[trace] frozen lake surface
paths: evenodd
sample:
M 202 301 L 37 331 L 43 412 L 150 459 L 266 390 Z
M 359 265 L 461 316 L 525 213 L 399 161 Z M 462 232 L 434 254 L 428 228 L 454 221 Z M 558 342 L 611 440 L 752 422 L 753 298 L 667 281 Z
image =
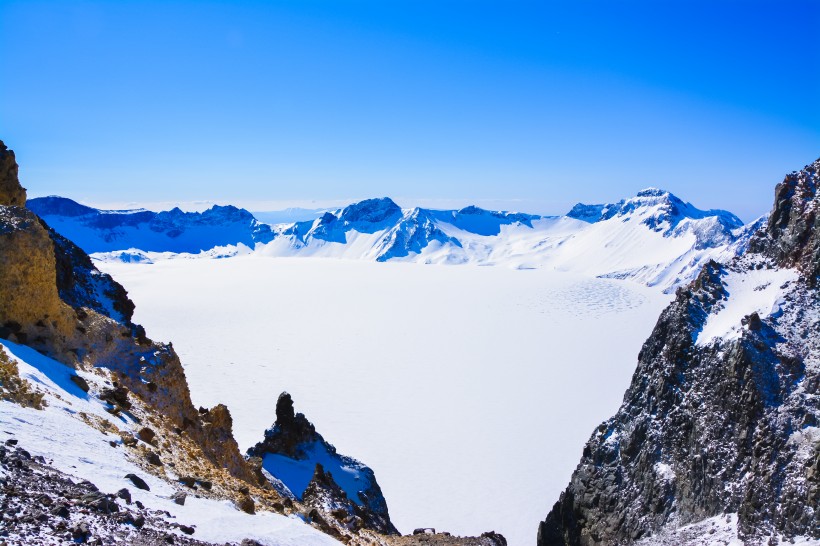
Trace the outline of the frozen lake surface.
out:
M 257 442 L 274 419 L 277 395 L 285 389 L 293 395 L 296 406 L 340 452 L 358 459 L 373 468 L 387 500 L 394 523 L 404 534 L 423 526 L 467 535 L 494 529 L 506 536 L 511 546 L 534 544 L 538 525 L 566 485 L 594 428 L 617 410 L 635 367 L 639 350 L 671 296 L 637 284 L 540 269 L 530 270 L 463 265 L 455 267 L 310 258 L 274 258 L 250 255 L 226 259 L 177 259 L 148 264 L 98 263 L 126 287 L 137 306 L 135 318 L 154 340 L 172 341 L 186 369 L 194 403 L 209 407 L 222 402 L 232 410 L 236 438 L 243 450 Z

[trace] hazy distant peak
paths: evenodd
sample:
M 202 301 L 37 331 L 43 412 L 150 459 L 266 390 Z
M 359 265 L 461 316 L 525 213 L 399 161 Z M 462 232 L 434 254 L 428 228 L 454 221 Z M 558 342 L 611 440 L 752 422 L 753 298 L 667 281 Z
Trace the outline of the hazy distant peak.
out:
M 634 197 L 607 204 L 588 204 L 578 203 L 566 214 L 569 217 L 591 223 L 608 220 L 618 217 L 625 221 L 638 216 L 644 224 L 657 231 L 667 231 L 676 227 L 683 220 L 699 220 L 713 217 L 728 230 L 740 228 L 744 224 L 738 217 L 728 211 L 716 209 L 702 210 L 689 203 L 682 200 L 670 192 L 659 188 L 651 187 L 640 190 Z
M 346 222 L 355 223 L 361 222 L 372 223 L 377 223 L 382 222 L 392 217 L 401 215 L 401 208 L 391 199 L 387 197 L 364 200 L 350 205 L 340 210 L 339 219 Z

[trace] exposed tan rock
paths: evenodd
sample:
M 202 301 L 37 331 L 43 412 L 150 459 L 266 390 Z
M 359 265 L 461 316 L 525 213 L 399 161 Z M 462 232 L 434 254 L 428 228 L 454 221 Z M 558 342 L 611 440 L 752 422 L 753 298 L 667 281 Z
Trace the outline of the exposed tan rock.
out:
M 258 483 L 255 473 L 246 460 L 241 456 L 237 443 L 232 434 L 232 418 L 227 407 L 220 404 L 201 415 L 202 428 L 194 431 L 194 438 L 198 439 L 204 452 L 215 464 L 228 470 L 231 475 L 253 484 Z
M 0 294 L 0 325 L 6 329 L 2 338 L 12 334 L 22 343 L 40 337 L 45 338 L 48 331 L 53 330 L 48 337 L 62 339 L 72 335 L 71 318 L 72 310 L 61 301 L 57 291 L 54 249 L 48 234 L 34 214 L 20 207 L 0 206 Z
M 26 202 L 26 191 L 20 184 L 18 178 L 18 166 L 16 162 L 14 152 L 8 149 L 4 143 L 0 140 L 0 205 L 24 207 Z
M 16 364 L 13 360 L 9 358 L 5 351 L 0 346 L 0 399 L 5 400 L 13 401 L 25 407 L 32 407 L 36 409 L 42 409 L 44 404 L 43 398 L 43 394 L 32 387 L 31 383 L 19 376 L 19 372 Z

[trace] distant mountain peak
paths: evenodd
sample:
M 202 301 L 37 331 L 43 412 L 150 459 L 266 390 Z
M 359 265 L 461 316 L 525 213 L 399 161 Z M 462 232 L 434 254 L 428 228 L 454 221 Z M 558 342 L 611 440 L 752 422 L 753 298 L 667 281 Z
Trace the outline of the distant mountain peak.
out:
M 637 192 L 636 197 L 658 197 L 669 196 L 676 199 L 678 198 L 670 192 L 656 187 L 649 187 L 641 190 Z
M 728 211 L 717 209 L 702 210 L 676 196 L 669 191 L 654 187 L 650 187 L 641 190 L 633 197 L 606 204 L 590 204 L 578 203 L 568 212 L 566 216 L 590 223 L 609 220 L 616 217 L 629 218 L 640 215 L 644 224 L 656 231 L 662 231 L 668 234 L 683 220 L 698 220 L 713 217 L 728 230 L 740 228 L 744 224 L 738 217 Z
M 347 206 L 342 209 L 338 217 L 341 220 L 350 223 L 379 223 L 396 216 L 401 215 L 402 210 L 393 200 L 388 197 L 383 197 L 364 200 Z

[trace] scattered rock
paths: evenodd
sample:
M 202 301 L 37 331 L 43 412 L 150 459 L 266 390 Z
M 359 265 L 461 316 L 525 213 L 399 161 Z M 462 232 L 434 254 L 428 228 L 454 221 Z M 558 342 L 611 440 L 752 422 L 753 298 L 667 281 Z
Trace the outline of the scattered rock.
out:
M 73 539 L 78 542 L 84 542 L 88 539 L 90 532 L 89 527 L 87 523 L 83 521 L 84 522 L 77 522 L 70 528 L 70 532 Z
M 255 504 L 253 500 L 248 496 L 243 495 L 239 499 L 236 504 L 238 509 L 249 514 L 255 514 Z
M 54 506 L 51 510 L 52 515 L 63 518 L 67 518 L 71 515 L 68 507 L 69 506 L 63 503 L 59 503 Z
M 186 493 L 182 492 L 176 492 L 176 493 L 172 495 L 171 499 L 177 504 L 180 505 L 184 505 L 187 496 Z
M 157 466 L 161 466 L 162 462 L 157 453 L 152 451 L 148 451 L 145 455 L 145 459 L 149 464 Z
M 102 512 L 109 513 L 117 512 L 119 510 L 119 506 L 106 495 L 98 491 L 92 492 L 83 495 L 80 499 L 81 503 L 86 506 Z
M 113 388 L 107 388 L 102 390 L 100 394 L 100 399 L 107 402 L 113 406 L 126 410 L 130 409 L 131 405 L 128 399 L 128 389 L 122 386 L 116 386 Z
M 90 387 L 86 380 L 82 377 L 78 375 L 71 375 L 70 380 L 78 387 L 85 392 L 89 392 Z
M 156 433 L 151 429 L 147 427 L 143 427 L 137 433 L 139 438 L 143 441 L 147 443 L 151 444 L 156 436 Z
M 139 489 L 146 490 L 150 490 L 150 488 L 146 482 L 141 478 L 132 473 L 130 473 L 124 476 L 127 478 Z

